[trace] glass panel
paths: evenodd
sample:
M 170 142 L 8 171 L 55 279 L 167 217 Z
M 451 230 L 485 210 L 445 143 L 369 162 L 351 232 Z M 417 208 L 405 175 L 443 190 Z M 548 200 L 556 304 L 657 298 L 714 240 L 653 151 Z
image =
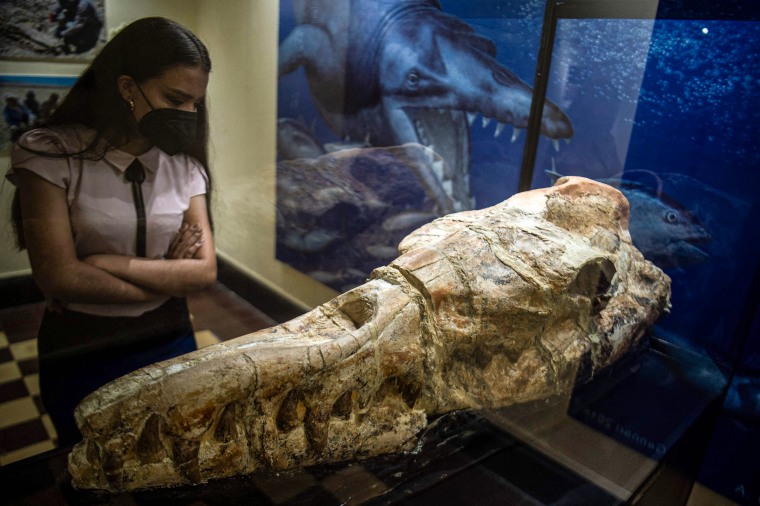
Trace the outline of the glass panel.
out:
M 651 170 L 659 175 L 661 196 L 669 197 L 683 206 L 685 227 L 679 226 L 683 240 L 668 242 L 661 262 L 673 279 L 673 313 L 662 323 L 659 334 L 671 341 L 687 346 L 720 360 L 735 358 L 744 336 L 734 335 L 742 316 L 760 251 L 760 238 L 755 234 L 760 198 L 760 176 L 747 168 L 760 166 L 760 155 L 756 148 L 760 125 L 760 116 L 756 108 L 745 106 L 757 100 L 757 83 L 760 78 L 760 62 L 754 57 L 760 48 L 760 23 L 747 21 L 699 20 L 662 20 L 656 24 L 634 129 L 625 168 L 626 172 Z M 675 238 L 675 233 L 662 232 Z
M 280 42 L 280 76 L 278 84 L 278 195 L 277 258 L 340 292 L 363 283 L 373 269 L 395 258 L 399 241 L 413 230 L 439 216 L 457 211 L 490 206 L 516 193 L 531 97 L 531 87 L 540 40 L 544 3 L 540 1 L 520 2 L 447 0 L 442 2 L 340 2 L 307 4 L 281 1 Z
M 653 328 L 650 349 L 634 362 L 576 390 L 568 406 L 569 415 L 652 460 L 663 460 L 698 427 L 700 418 L 719 403 L 731 376 L 736 373 L 710 455 L 702 474 L 708 484 L 718 486 L 721 493 L 741 500 L 758 495 L 740 474 L 734 479 L 723 471 L 726 457 L 720 445 L 752 444 L 752 427 L 756 427 L 759 385 L 756 346 L 747 341 L 749 324 L 757 304 L 760 239 L 756 233 L 760 199 L 759 155 L 756 146 L 760 131 L 760 114 L 755 106 L 760 76 L 760 23 L 744 2 L 725 10 L 719 5 L 669 2 L 655 13 L 651 4 L 633 2 L 622 7 L 612 2 L 572 1 L 563 3 L 557 25 L 547 90 L 569 114 L 576 132 L 570 142 L 561 146 L 540 138 L 531 186 L 545 187 L 562 175 L 581 175 L 619 187 L 631 204 L 630 229 L 632 240 L 645 256 L 672 277 L 672 311 Z M 738 423 L 747 430 L 737 433 L 725 429 Z M 711 433 L 704 432 L 698 445 L 703 448 Z M 617 483 L 614 470 L 601 473 Z M 549 444 L 547 451 L 555 453 L 557 446 Z M 604 467 L 592 463 L 587 466 L 596 470 Z M 575 458 L 584 453 L 567 450 Z M 742 415 L 734 413 L 738 401 Z
M 562 175 L 580 175 L 617 186 L 631 202 L 631 237 L 644 255 L 671 275 L 673 311 L 654 328 L 650 347 L 565 396 L 479 413 L 474 421 L 447 414 L 422 437 L 417 469 L 393 472 L 397 487 L 418 485 L 417 478 L 433 471 L 430 462 L 481 471 L 506 456 L 540 469 L 541 486 L 520 483 L 520 473 L 508 473 L 515 494 L 547 502 L 577 495 L 601 504 L 627 501 L 637 494 L 660 464 L 688 454 L 682 473 L 693 477 L 708 439 L 703 424 L 716 410 L 745 336 L 741 324 L 751 312 L 751 280 L 758 267 L 760 240 L 750 233 L 756 219 L 760 180 L 755 170 L 760 158 L 753 149 L 760 117 L 752 105 L 759 73 L 757 58 L 760 24 L 732 13 L 687 11 L 653 2 L 576 1 L 560 3 L 546 96 L 571 120 L 575 135 L 565 143 L 563 134 L 540 135 L 531 186 L 544 188 Z M 533 86 L 541 29 L 547 29 L 543 2 L 443 0 L 439 3 L 378 3 L 391 11 L 354 10 L 359 3 L 345 2 L 343 12 L 299 12 L 300 2 L 281 1 L 281 74 L 278 86 L 278 201 L 277 258 L 342 292 L 364 281 L 370 271 L 394 258 L 397 242 L 412 230 L 444 213 L 496 204 L 517 192 L 526 136 L 492 119 L 512 107 L 512 126 L 527 127 L 510 100 L 498 100 L 473 84 L 488 57 L 502 70 L 487 70 L 491 85 L 517 78 Z M 442 440 L 457 447 L 443 459 L 428 459 Z M 408 24 L 406 8 L 414 4 L 426 12 Z M 343 45 L 320 46 L 325 29 Z M 388 473 L 387 462 L 379 461 L 375 474 Z M 460 428 L 456 438 L 448 436 L 452 425 Z M 525 97 L 531 92 L 528 86 L 518 85 Z M 463 451 L 471 457 L 457 465 Z
M 754 55 L 760 47 L 760 23 L 752 21 L 711 19 L 559 19 L 548 93 L 559 97 L 576 127 L 572 141 L 558 151 L 544 139 L 539 145 L 532 186 L 547 186 L 556 175 L 581 175 L 617 185 L 631 201 L 631 232 L 633 241 L 645 255 L 673 278 L 673 312 L 659 324 L 658 336 L 722 362 L 733 358 L 742 342 L 733 340 L 757 265 L 760 240 L 752 232 L 756 222 L 760 177 L 751 167 L 760 166 L 760 154 L 755 150 L 760 113 L 747 105 L 755 102 L 760 65 Z
M 441 2 L 443 9 L 463 19 L 480 34 L 494 42 L 498 59 L 524 81 L 532 85 L 536 66 L 545 5 L 543 1 L 506 1 L 464 2 L 460 0 L 446 0 Z M 476 209 L 484 208 L 501 202 L 518 191 L 518 183 L 526 135 L 524 129 L 512 126 L 500 127 L 498 122 L 480 112 L 474 120 L 470 130 L 471 146 L 471 187 Z
M 760 502 L 760 462 L 757 455 L 760 450 L 760 310 L 756 315 L 730 384 L 721 414 L 716 425 L 702 468 L 698 477 L 699 481 L 714 490 L 740 504 L 756 504 Z

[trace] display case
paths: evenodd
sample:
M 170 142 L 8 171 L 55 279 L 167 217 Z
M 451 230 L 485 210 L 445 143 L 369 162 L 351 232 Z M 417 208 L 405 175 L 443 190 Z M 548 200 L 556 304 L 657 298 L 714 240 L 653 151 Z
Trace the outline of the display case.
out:
M 721 427 L 733 423 L 735 438 L 756 449 L 758 383 L 756 339 L 749 326 L 758 304 L 758 242 L 756 235 L 760 178 L 752 168 L 759 165 L 755 146 L 760 116 L 751 105 L 756 100 L 760 38 L 757 7 L 748 2 L 687 2 L 570 0 L 561 2 L 439 2 L 443 11 L 460 19 L 493 44 L 497 61 L 533 86 L 530 121 L 521 124 L 517 105 L 503 102 L 509 121 L 500 122 L 498 106 L 473 107 L 470 94 L 479 69 L 468 66 L 468 77 L 455 74 L 456 58 L 450 58 L 446 85 L 454 106 L 469 112 L 466 142 L 453 143 L 432 126 L 429 118 L 417 116 L 417 133 L 404 140 L 434 145 L 446 162 L 467 174 L 466 188 L 472 208 L 488 207 L 516 192 L 550 185 L 564 175 L 579 175 L 609 184 L 623 191 L 631 206 L 630 231 L 634 244 L 672 279 L 672 311 L 651 330 L 649 350 L 586 385 L 580 385 L 569 399 L 547 401 L 547 406 L 514 407 L 484 417 L 551 459 L 575 471 L 622 502 L 636 500 L 649 476 L 677 461 L 680 473 L 692 481 L 699 473 L 722 494 L 740 502 L 758 497 L 752 481 L 759 469 L 736 463 L 717 471 L 721 444 L 715 441 L 704 469 L 698 470 L 729 382 L 734 381 L 729 400 L 736 409 L 724 409 Z M 375 133 L 365 137 L 329 127 L 307 75 L 301 85 L 280 80 L 280 116 L 289 117 L 303 110 L 319 144 L 334 146 L 342 141 L 363 145 L 383 145 Z M 278 230 L 278 258 L 340 290 L 352 287 L 342 265 L 336 269 L 317 252 L 295 254 Z M 424 197 L 409 196 L 403 203 L 393 202 L 399 213 L 412 208 L 436 214 Z M 569 124 L 547 128 L 546 103 L 555 104 L 565 113 Z M 353 252 L 351 265 L 360 277 L 380 263 L 375 257 L 366 263 Z M 424 96 L 406 107 L 435 107 L 439 100 Z M 428 63 L 436 58 L 419 49 L 419 59 Z M 313 116 L 300 102 L 318 103 Z M 455 113 L 438 122 L 458 122 Z M 354 252 L 362 241 L 347 241 Z
M 758 12 L 746 3 L 632 2 L 622 6 L 615 2 L 568 1 L 547 9 L 549 24 L 554 25 L 552 45 L 542 47 L 547 96 L 556 96 L 573 119 L 576 133 L 570 145 L 558 150 L 535 135 L 535 163 L 524 163 L 523 180 L 539 188 L 566 174 L 581 175 L 609 183 L 623 191 L 631 205 L 630 229 L 632 240 L 645 256 L 672 277 L 672 311 L 651 330 L 651 349 L 639 359 L 638 369 L 612 388 L 605 379 L 579 388 L 571 403 L 570 415 L 659 462 L 671 452 L 671 443 L 696 425 L 700 414 L 730 391 L 714 433 L 708 424 L 700 437 L 711 439 L 709 455 L 703 462 L 704 443 L 692 457 L 696 459 L 687 474 L 732 500 L 748 504 L 756 501 L 758 468 L 749 455 L 757 451 L 758 409 L 757 329 L 751 327 L 758 303 L 758 243 L 753 234 L 758 219 L 758 176 L 741 168 L 758 164 L 758 156 L 752 146 L 758 134 L 758 114 L 744 106 L 753 102 L 758 67 L 752 56 L 760 46 Z M 586 398 L 586 391 L 605 390 L 599 397 Z M 534 152 L 527 149 L 524 161 L 530 161 Z
M 630 2 L 623 6 L 615 2 L 568 1 L 549 9 L 549 23 L 555 26 L 552 46 L 542 47 L 547 96 L 557 96 L 574 121 L 576 135 L 571 144 L 558 151 L 536 136 L 535 163 L 525 163 L 523 177 L 533 187 L 541 187 L 564 174 L 582 175 L 617 186 L 631 202 L 630 235 L 643 254 L 672 277 L 672 311 L 652 329 L 651 350 L 641 357 L 640 369 L 600 397 L 584 403 L 585 391 L 595 386 L 581 386 L 571 404 L 570 415 L 658 461 L 669 452 L 670 440 L 686 431 L 710 403 L 721 402 L 730 384 L 718 426 L 701 434 L 711 440 L 708 458 L 696 451 L 690 476 L 736 502 L 749 504 L 758 499 L 757 478 L 760 471 L 751 456 L 757 449 L 759 383 L 757 364 L 757 329 L 751 327 L 758 303 L 758 245 L 755 232 L 758 215 L 758 176 L 741 168 L 758 165 L 758 156 L 752 146 L 758 134 L 758 113 L 744 106 L 753 102 L 758 67 L 752 56 L 760 45 L 757 8 L 745 2 L 711 4 L 700 2 Z M 525 160 L 530 160 L 534 151 L 526 150 Z
M 14 500 L 152 504 L 169 501 L 173 504 L 472 504 L 685 504 L 697 480 L 738 502 L 758 501 L 756 459 L 728 455 L 727 447 L 757 455 L 760 420 L 760 341 L 757 314 L 760 291 L 760 240 L 757 233 L 760 155 L 756 151 L 760 122 L 756 104 L 760 74 L 760 19 L 752 2 L 679 2 L 590 0 L 532 1 L 348 2 L 346 12 L 332 12 L 330 3 L 282 1 L 278 112 L 278 194 L 277 259 L 342 292 L 360 285 L 373 269 L 392 260 L 397 243 L 412 230 L 444 214 L 492 206 L 521 191 L 548 186 L 565 175 L 582 176 L 614 186 L 626 196 L 631 208 L 629 227 L 633 244 L 672 279 L 672 309 L 647 334 L 646 345 L 565 394 L 493 409 L 457 411 L 432 419 L 413 451 L 353 461 L 218 480 L 202 485 L 110 495 L 73 490 L 66 468 L 67 449 L 59 449 L 3 468 L 3 480 L 17 484 Z M 335 23 L 351 35 L 343 52 L 312 51 L 313 60 L 304 64 L 304 46 L 319 50 L 318 41 L 289 36 L 320 8 L 324 24 Z M 418 144 L 432 162 L 424 168 L 405 163 L 378 165 L 372 156 L 330 173 L 347 150 L 393 149 Z M 422 73 L 407 73 L 402 97 L 385 98 L 397 61 L 438 62 L 441 82 L 422 94 Z M 420 14 L 404 31 L 408 43 L 386 47 L 388 29 L 417 7 L 441 10 L 448 17 L 431 26 Z M 474 82 L 488 63 L 488 77 L 513 89 L 497 102 L 492 87 Z M 320 63 L 333 72 L 321 77 Z

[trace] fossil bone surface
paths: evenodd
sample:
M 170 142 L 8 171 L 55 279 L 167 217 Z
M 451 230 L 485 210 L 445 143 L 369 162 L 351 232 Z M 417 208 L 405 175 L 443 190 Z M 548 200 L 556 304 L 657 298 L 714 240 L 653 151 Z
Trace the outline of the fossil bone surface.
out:
M 576 381 L 586 379 L 638 346 L 646 330 L 669 305 L 670 279 L 633 248 L 627 228 L 628 203 L 619 190 L 587 179 L 568 176 L 549 188 L 521 193 L 491 208 L 448 215 L 416 230 L 400 243 L 398 259 L 374 271 L 368 282 L 289 322 L 135 371 L 93 392 L 77 407 L 76 418 L 85 439 L 69 455 L 69 469 L 76 488 L 118 491 L 191 484 L 268 469 L 279 469 L 360 458 L 411 449 L 430 417 L 458 409 L 499 407 L 568 392 Z

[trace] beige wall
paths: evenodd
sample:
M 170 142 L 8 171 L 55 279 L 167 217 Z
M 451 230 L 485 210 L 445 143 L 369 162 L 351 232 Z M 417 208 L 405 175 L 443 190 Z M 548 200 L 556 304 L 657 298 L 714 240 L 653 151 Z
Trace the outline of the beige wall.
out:
M 106 0 L 107 28 L 111 30 L 140 17 L 159 15 L 177 20 L 196 32 L 210 49 L 213 67 L 208 94 L 211 123 L 211 168 L 215 183 L 214 200 L 217 250 L 220 256 L 247 274 L 287 297 L 305 309 L 319 304 L 333 297 L 336 293 L 275 259 L 275 147 L 278 2 L 246 0 Z M 13 251 L 7 213 L 13 188 L 4 183 L 0 196 L 2 203 L 0 238 L 0 278 L 29 272 L 25 255 Z M 85 68 L 81 65 L 54 63 L 1 62 L 1 72 L 19 74 L 79 74 Z M 8 167 L 8 157 L 0 157 L 0 165 Z
M 305 307 L 314 306 L 333 297 L 336 293 L 275 259 L 275 161 L 276 87 L 278 4 L 271 1 L 227 0 L 223 2 L 204 0 L 199 2 L 199 32 L 211 51 L 213 69 L 208 92 L 212 135 L 211 149 L 216 189 L 214 193 L 217 248 L 219 255 L 250 275 Z

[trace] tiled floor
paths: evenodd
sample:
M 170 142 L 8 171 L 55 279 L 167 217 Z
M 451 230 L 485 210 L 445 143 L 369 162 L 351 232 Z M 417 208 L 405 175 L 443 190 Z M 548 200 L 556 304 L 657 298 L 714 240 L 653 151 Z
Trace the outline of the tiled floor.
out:
M 38 303 L 0 310 L 0 466 L 5 465 L 54 448 L 56 436 L 54 428 L 39 399 L 36 332 L 44 309 L 44 303 Z M 274 320 L 220 284 L 188 299 L 199 348 L 277 324 Z

